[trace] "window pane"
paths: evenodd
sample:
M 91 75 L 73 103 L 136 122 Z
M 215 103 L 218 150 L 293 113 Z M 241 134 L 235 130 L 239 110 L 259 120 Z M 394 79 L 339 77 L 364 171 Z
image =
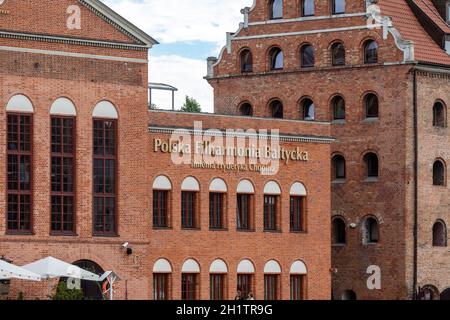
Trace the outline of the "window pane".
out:
M 306 120 L 310 121 L 315 119 L 315 105 L 312 100 L 307 99 L 302 103 L 303 105 L 303 119 Z
M 274 0 L 272 1 L 271 12 L 271 18 L 274 19 L 278 19 L 283 17 L 283 0 Z
M 291 231 L 304 231 L 303 224 L 303 209 L 304 205 L 303 204 L 304 198 L 302 197 L 291 197 L 290 200 L 290 223 Z
M 196 192 L 182 192 L 182 201 L 181 205 L 182 221 L 182 227 L 185 228 L 195 228 L 196 226 L 196 219 L 195 215 L 196 211 Z
M 223 201 L 224 195 L 220 193 L 210 193 L 210 228 L 215 229 L 219 229 L 223 228 Z
M 154 298 L 156 300 L 168 300 L 169 298 L 169 275 L 167 274 L 154 274 L 154 284 L 153 282 Z
M 334 0 L 334 7 L 333 12 L 334 14 L 338 14 L 345 13 L 345 9 L 346 5 L 345 0 Z
M 196 300 L 197 298 L 197 275 L 195 274 L 183 274 L 182 277 L 182 300 Z
M 266 275 L 264 276 L 265 288 L 265 300 L 278 300 L 278 275 Z
M 250 293 L 251 294 L 252 294 L 253 280 L 253 275 L 241 274 L 238 275 L 237 284 L 237 291 L 241 293 L 242 300 L 246 300 Z
M 264 224 L 265 230 L 277 230 L 277 197 L 275 196 L 265 196 L 264 199 Z
M 315 63 L 314 53 L 314 49 L 311 45 L 307 45 L 302 47 L 302 57 L 301 66 L 304 67 L 313 67 Z
M 211 276 L 210 274 L 210 299 L 213 300 L 224 300 L 225 286 L 225 275 L 212 274 Z
M 155 190 L 153 193 L 153 223 L 154 227 L 168 227 L 167 215 L 168 211 L 167 207 L 168 191 L 159 191 Z
M 248 230 L 251 228 L 250 223 L 250 195 L 238 195 L 237 198 L 237 228 L 240 230 Z
M 302 3 L 302 16 L 313 16 L 314 14 L 314 0 L 303 0 Z

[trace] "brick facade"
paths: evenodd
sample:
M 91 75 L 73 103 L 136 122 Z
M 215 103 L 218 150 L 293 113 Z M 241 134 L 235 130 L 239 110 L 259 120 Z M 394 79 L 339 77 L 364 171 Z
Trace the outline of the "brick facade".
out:
M 306 299 L 330 299 L 331 281 L 330 227 L 329 218 L 331 193 L 329 184 L 330 124 L 279 120 L 185 114 L 157 111 L 148 113 L 148 76 L 147 51 L 150 46 L 128 32 L 86 4 L 98 1 L 58 1 L 57 5 L 49 1 L 16 3 L 7 0 L 0 9 L 4 10 L 0 31 L 14 32 L 1 37 L 0 64 L 0 133 L 0 163 L 7 163 L 7 104 L 17 94 L 26 95 L 33 107 L 33 219 L 32 234 L 13 235 L 8 232 L 6 223 L 7 211 L 6 170 L 0 170 L 0 217 L 0 254 L 20 266 L 50 255 L 68 262 L 90 260 L 104 270 L 114 270 L 122 279 L 115 288 L 115 299 L 153 299 L 153 269 L 156 261 L 165 257 L 172 265 L 170 296 L 174 299 L 181 299 L 181 268 L 186 259 L 195 259 L 200 266 L 198 299 L 209 299 L 209 267 L 213 260 L 221 258 L 228 266 L 226 298 L 233 299 L 236 292 L 236 268 L 241 260 L 250 259 L 255 267 L 254 295 L 259 299 L 264 299 L 264 268 L 267 261 L 276 260 L 281 267 L 279 298 L 290 299 L 290 268 L 295 261 L 301 261 L 308 268 L 303 293 Z M 284 138 L 281 145 L 287 149 L 299 148 L 310 153 L 309 161 L 283 163 L 278 174 L 269 178 L 256 172 L 222 172 L 210 169 L 199 169 L 173 165 L 169 155 L 153 152 L 154 138 L 168 139 L 169 135 L 150 128 L 167 127 L 192 128 L 194 121 L 202 121 L 205 128 L 279 129 Z M 51 208 L 50 109 L 54 101 L 61 97 L 68 98 L 76 107 L 76 230 L 72 236 L 55 236 L 50 233 Z M 117 235 L 110 237 L 95 236 L 93 229 L 93 108 L 101 101 L 110 101 L 118 113 Z M 195 231 L 182 230 L 180 224 L 180 185 L 186 176 L 194 176 L 200 183 L 200 229 Z M 166 175 L 172 183 L 170 206 L 172 224 L 170 229 L 161 230 L 152 226 L 152 186 L 155 176 Z M 236 187 L 243 178 L 251 180 L 255 188 L 254 202 L 255 232 L 236 232 Z M 225 180 L 229 191 L 226 196 L 226 229 L 222 231 L 209 230 L 208 185 L 217 176 Z M 263 186 L 270 181 L 276 181 L 282 189 L 279 202 L 280 232 L 263 232 Z M 289 232 L 290 188 L 296 182 L 301 182 L 307 189 L 306 232 Z M 45 299 L 57 283 L 58 279 L 37 284 L 12 279 L 9 298 L 15 299 L 21 291 L 27 299 Z M 81 10 L 82 26 L 81 30 L 68 30 L 65 25 L 68 5 L 78 5 Z M 128 255 L 121 245 L 127 241 L 133 253 Z
M 433 161 L 438 158 L 448 161 L 445 149 L 446 128 L 433 128 L 433 104 L 438 100 L 448 105 L 448 80 L 446 72 L 448 57 L 424 30 L 405 0 L 379 1 L 382 21 L 384 16 L 393 17 L 392 25 L 373 29 L 367 27 L 369 1 L 348 1 L 344 15 L 330 15 L 332 1 L 314 1 L 316 14 L 312 17 L 300 17 L 300 1 L 284 1 L 283 19 L 269 20 L 268 1 L 256 0 L 252 8 L 243 9 L 245 20 L 237 32 L 228 36 L 227 44 L 218 59 L 208 58 L 208 81 L 214 89 L 215 111 L 222 114 L 239 114 L 241 103 L 251 103 L 255 116 L 270 117 L 269 103 L 277 98 L 284 104 L 283 116 L 287 119 L 298 119 L 302 117 L 301 102 L 306 96 L 315 103 L 315 121 L 332 121 L 331 135 L 336 138 L 329 158 L 342 154 L 346 161 L 346 177 L 332 182 L 332 209 L 330 218 L 343 217 L 346 227 L 346 244 L 332 246 L 333 282 L 333 298 L 342 299 L 352 290 L 358 299 L 412 299 L 419 288 L 434 286 L 438 295 L 448 288 L 448 248 L 432 247 L 432 228 L 437 219 L 444 221 L 448 228 L 450 216 L 446 209 L 448 187 L 432 187 Z M 415 160 L 414 101 L 417 101 L 418 135 L 418 166 L 417 251 L 414 246 L 415 206 L 414 164 Z M 364 222 L 367 217 L 374 217 L 379 224 L 380 238 L 377 244 L 364 244 Z M 375 179 L 368 179 L 363 157 L 369 152 L 375 153 L 379 160 L 379 176 Z M 315 63 L 313 68 L 300 68 L 300 49 L 306 42 L 314 47 Z M 375 94 L 379 101 L 379 113 L 376 119 L 366 118 L 364 99 L 369 92 Z M 378 62 L 373 64 L 365 64 L 363 45 L 368 38 L 378 43 Z M 283 70 L 270 70 L 269 53 L 273 45 L 282 48 L 284 55 Z M 331 47 L 336 41 L 345 45 L 345 66 L 332 66 Z M 368 268 L 373 265 L 381 268 L 381 289 L 369 290 L 367 284 Z M 333 120 L 332 100 L 337 94 L 345 99 L 345 120 Z M 253 71 L 241 73 L 240 52 L 244 49 L 251 50 L 253 57 Z M 420 61 L 443 65 L 414 77 L 414 69 Z M 417 255 L 417 281 L 415 289 L 414 270 L 415 251 Z M 414 79 L 418 90 L 415 100 Z M 410 47 L 415 47 L 416 61 Z M 407 42 L 411 36 L 415 43 Z

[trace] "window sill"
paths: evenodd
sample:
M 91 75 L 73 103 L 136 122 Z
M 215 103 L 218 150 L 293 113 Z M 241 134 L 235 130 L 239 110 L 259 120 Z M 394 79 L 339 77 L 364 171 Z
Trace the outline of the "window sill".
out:
M 299 230 L 301 231 L 294 230 L 290 230 L 290 233 L 293 234 L 303 234 L 305 235 L 309 233 L 307 231 L 303 231 Z
M 369 177 L 365 179 L 364 182 L 367 183 L 375 183 L 379 181 L 379 178 L 377 177 Z
M 332 124 L 339 125 L 343 125 L 347 122 L 346 121 L 345 119 L 336 119 L 332 121 Z
M 281 234 L 282 232 L 282 230 L 264 230 L 265 233 L 277 233 Z
M 332 181 L 332 184 L 344 184 L 346 183 L 346 179 L 336 179 Z
M 14 236 L 34 236 L 35 234 L 34 232 L 30 231 L 7 231 L 6 230 L 5 235 Z
M 332 247 L 335 248 L 341 248 L 346 247 L 346 244 L 332 244 Z
M 366 242 L 368 243 L 363 243 L 364 246 L 375 246 L 379 245 L 379 242 Z
M 227 228 L 209 228 L 210 231 L 215 232 L 226 232 L 230 230 Z
M 94 232 L 93 237 L 104 238 L 118 238 L 121 236 L 117 234 L 95 234 Z
M 182 227 L 181 230 L 184 231 L 199 231 L 202 229 L 200 228 L 194 227 L 192 228 L 186 227 Z
M 377 123 L 379 122 L 379 118 L 378 117 L 375 117 L 371 118 L 366 118 L 362 121 L 365 123 L 371 124 L 372 123 Z
M 161 227 L 155 226 L 154 225 L 153 230 L 162 230 L 160 231 L 169 230 L 173 230 L 173 228 L 171 227 Z
M 72 232 L 73 233 L 56 232 L 52 232 L 51 231 L 50 236 L 55 237 L 77 237 L 80 236 L 76 233 Z

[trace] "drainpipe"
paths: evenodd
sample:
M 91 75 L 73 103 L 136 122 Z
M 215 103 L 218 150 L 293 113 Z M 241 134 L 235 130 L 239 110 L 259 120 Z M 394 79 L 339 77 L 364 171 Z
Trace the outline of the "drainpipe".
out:
M 414 241 L 413 281 L 413 299 L 417 301 L 418 295 L 417 289 L 418 283 L 418 163 L 419 159 L 418 154 L 418 119 L 417 112 L 418 108 L 417 104 L 418 100 L 417 79 L 417 71 L 415 68 L 413 71 L 413 110 L 414 132 L 414 229 L 413 233 Z

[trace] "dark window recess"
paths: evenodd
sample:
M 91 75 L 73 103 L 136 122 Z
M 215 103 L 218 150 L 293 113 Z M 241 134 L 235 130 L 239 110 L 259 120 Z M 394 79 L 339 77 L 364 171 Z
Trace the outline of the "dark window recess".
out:
M 51 120 L 51 179 L 51 231 L 55 233 L 75 233 L 75 137 L 75 119 L 67 117 L 52 117 Z
M 169 227 L 168 218 L 168 205 L 169 191 L 163 190 L 153 190 L 153 226 L 157 228 L 164 228 Z
M 279 300 L 279 275 L 266 275 L 264 276 L 265 294 L 265 300 L 271 301 L 278 300 Z
M 273 118 L 282 119 L 284 115 L 282 102 L 278 100 L 275 100 L 270 103 L 270 107 L 271 117 Z
M 238 274 L 237 281 L 237 291 L 241 292 L 241 296 L 245 299 L 249 296 L 250 293 L 253 293 L 253 275 L 247 274 Z
M 169 300 L 169 274 L 154 274 L 153 279 L 153 284 L 154 300 Z
M 434 224 L 433 229 L 433 246 L 436 247 L 446 247 L 447 245 L 447 228 L 444 222 L 442 221 L 438 221 Z
M 223 229 L 224 227 L 224 194 L 220 193 L 210 193 L 210 228 L 213 229 Z
M 296 196 L 291 196 L 290 199 L 290 227 L 291 231 L 298 232 L 305 231 L 304 225 L 304 221 L 305 217 L 304 218 L 305 199 L 304 197 Z
M 211 274 L 210 277 L 210 299 L 218 301 L 225 300 L 225 275 L 223 274 Z
M 301 104 L 302 114 L 302 116 L 303 120 L 312 121 L 315 119 L 315 105 L 313 101 L 309 99 L 304 99 Z
M 264 195 L 264 229 L 267 231 L 274 231 L 278 230 L 277 219 L 278 210 L 277 209 L 278 201 L 278 197 L 276 196 L 270 196 L 266 195 L 265 197 Z
M 7 114 L 7 119 L 7 231 L 12 232 L 25 232 L 27 233 L 32 231 L 32 115 Z
M 284 56 L 282 50 L 279 48 L 275 47 L 270 50 L 269 56 L 270 62 L 269 60 L 271 70 L 279 70 L 283 69 L 284 65 Z
M 241 116 L 246 116 L 250 117 L 253 116 L 253 107 L 248 103 L 244 103 L 239 107 L 239 111 Z
M 181 289 L 182 296 L 182 300 L 188 301 L 197 300 L 198 298 L 198 290 L 197 285 L 198 287 L 197 279 L 198 275 L 196 274 L 182 274 L 182 291 Z
M 116 186 L 117 163 L 116 152 L 117 144 L 116 140 L 117 130 L 116 120 L 94 120 L 94 131 L 93 144 L 94 148 L 93 163 L 93 184 L 94 202 L 93 209 L 94 225 L 93 227 L 95 235 L 117 235 L 117 229 Z
M 181 208 L 182 224 L 182 228 L 197 228 L 196 214 L 197 206 L 196 200 L 197 202 L 197 192 L 191 192 L 183 191 L 181 195 Z
M 365 225 L 366 237 L 366 242 L 374 244 L 379 242 L 379 225 L 377 220 L 373 218 L 367 218 L 366 221 Z
M 299 301 L 300 300 L 304 300 L 304 281 L 305 276 L 301 275 L 291 275 L 290 280 L 290 294 L 291 300 Z
M 335 97 L 332 101 L 333 112 L 333 116 L 334 120 L 345 120 L 346 116 L 346 110 L 345 101 L 342 97 L 338 96 L 339 97 Z
M 344 157 L 340 155 L 337 155 L 333 157 L 333 162 L 332 166 L 333 170 L 333 177 L 335 180 L 344 179 L 346 178 L 346 162 Z
M 379 102 L 378 97 L 374 94 L 368 94 L 365 98 L 366 118 L 378 118 L 379 116 Z
M 438 127 L 446 127 L 446 111 L 444 105 L 440 102 L 436 102 L 433 108 L 433 126 Z
M 343 219 L 339 218 L 335 218 L 332 222 L 332 244 L 346 244 L 346 225 Z
M 368 40 L 365 44 L 364 49 L 364 59 L 366 64 L 374 64 L 378 63 L 378 45 L 376 41 L 372 40 Z
M 242 51 L 240 55 L 241 67 L 241 72 L 244 73 L 248 73 L 253 71 L 253 57 L 251 51 L 247 49 L 246 49 Z
M 314 50 L 313 46 L 309 45 L 304 45 L 301 49 L 301 67 L 303 68 L 314 67 L 315 63 Z
M 238 194 L 237 197 L 237 229 L 240 230 L 251 230 L 252 226 L 252 216 L 251 207 L 252 195 L 246 194 Z
M 379 175 L 379 161 L 377 155 L 373 153 L 367 153 L 364 158 L 366 166 L 367 172 L 367 177 L 372 178 L 377 178 Z
M 444 186 L 445 184 L 445 167 L 442 161 L 436 161 L 433 166 L 433 185 L 436 186 Z
M 331 49 L 332 53 L 332 65 L 335 66 L 341 66 L 345 65 L 346 61 L 346 54 L 344 45 L 341 43 L 334 43 Z

